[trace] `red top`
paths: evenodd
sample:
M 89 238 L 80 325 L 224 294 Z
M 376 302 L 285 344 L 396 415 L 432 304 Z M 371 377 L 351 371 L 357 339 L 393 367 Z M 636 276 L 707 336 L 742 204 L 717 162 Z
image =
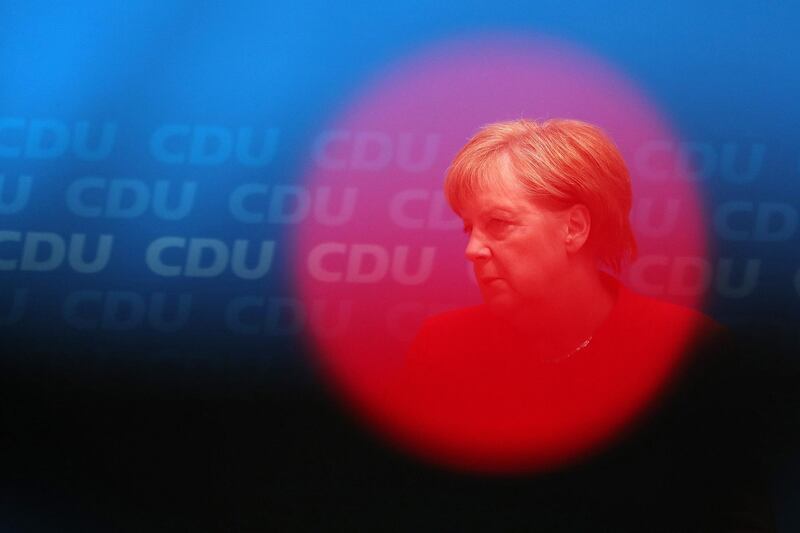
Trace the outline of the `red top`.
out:
M 438 462 L 465 469 L 492 471 L 528 471 L 552 468 L 600 450 L 632 426 L 659 397 L 679 367 L 692 339 L 699 333 L 711 333 L 722 327 L 698 312 L 634 293 L 610 277 L 606 278 L 617 296 L 611 313 L 593 335 L 587 347 L 550 361 L 533 352 L 513 328 L 495 318 L 484 305 L 448 312 L 426 320 L 411 347 L 397 391 L 396 406 L 390 425 L 409 446 Z

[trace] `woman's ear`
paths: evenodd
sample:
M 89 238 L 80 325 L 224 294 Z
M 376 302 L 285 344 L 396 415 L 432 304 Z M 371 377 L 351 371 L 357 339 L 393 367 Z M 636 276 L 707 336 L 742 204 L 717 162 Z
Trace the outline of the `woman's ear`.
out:
M 591 227 L 591 216 L 587 207 L 582 204 L 576 204 L 567 209 L 566 214 L 566 231 L 565 242 L 566 248 L 569 253 L 576 253 L 581 250 L 588 238 Z

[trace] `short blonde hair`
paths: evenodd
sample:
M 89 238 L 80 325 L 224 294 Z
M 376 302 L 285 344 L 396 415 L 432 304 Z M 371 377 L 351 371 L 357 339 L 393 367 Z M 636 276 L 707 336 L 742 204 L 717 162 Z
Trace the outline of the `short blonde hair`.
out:
M 496 173 L 502 157 L 506 156 L 517 178 L 533 199 L 556 208 L 577 204 L 585 204 L 591 215 L 591 229 L 587 244 L 599 261 L 618 273 L 624 261 L 636 257 L 636 243 L 629 220 L 632 198 L 630 178 L 625 162 L 613 142 L 596 126 L 576 120 L 554 119 L 541 122 L 521 119 L 512 121 L 493 123 L 481 128 L 458 153 L 447 171 L 444 187 L 448 202 L 455 212 L 459 214 L 464 201 L 479 191 L 497 187 Z

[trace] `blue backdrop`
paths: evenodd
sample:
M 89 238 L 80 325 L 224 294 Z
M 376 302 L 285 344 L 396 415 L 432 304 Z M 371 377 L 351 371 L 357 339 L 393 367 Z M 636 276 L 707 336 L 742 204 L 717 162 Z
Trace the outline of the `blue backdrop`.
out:
M 6 362 L 21 376 L 33 368 L 82 387 L 124 376 L 186 388 L 220 373 L 239 371 L 293 387 L 315 386 L 305 329 L 286 323 L 280 304 L 295 299 L 294 276 L 302 266 L 292 253 L 297 226 L 280 203 L 233 198 L 243 186 L 302 186 L 321 130 L 352 105 L 366 87 L 412 57 L 448 41 L 477 39 L 486 34 L 551 38 L 583 50 L 606 62 L 633 82 L 674 126 L 682 154 L 697 174 L 697 186 L 706 211 L 713 259 L 728 258 L 742 271 L 752 267 L 741 294 L 731 298 L 709 286 L 706 311 L 726 324 L 755 326 L 775 332 L 791 351 L 798 347 L 800 272 L 798 202 L 800 175 L 800 75 L 796 24 L 800 8 L 748 2 L 499 2 L 302 2 L 32 2 L 0 3 L 0 326 Z M 782 530 L 795 531 L 800 524 L 790 511 L 798 499 L 794 473 L 788 470 L 776 482 Z

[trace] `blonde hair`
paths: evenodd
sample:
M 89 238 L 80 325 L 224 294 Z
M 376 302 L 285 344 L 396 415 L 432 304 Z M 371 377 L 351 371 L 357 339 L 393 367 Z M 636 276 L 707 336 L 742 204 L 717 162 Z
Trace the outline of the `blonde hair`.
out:
M 581 121 L 565 119 L 553 119 L 541 122 L 521 119 L 512 121 L 493 123 L 481 128 L 458 153 L 447 171 L 444 187 L 448 202 L 457 214 L 466 199 L 483 190 L 498 188 L 497 171 L 503 157 L 507 157 L 516 177 L 533 199 L 556 208 L 579 204 L 586 205 L 591 215 L 591 231 L 586 246 L 593 250 L 597 259 L 618 273 L 624 261 L 636 257 L 636 244 L 629 220 L 632 198 L 630 179 L 624 160 L 615 145 L 598 127 Z

